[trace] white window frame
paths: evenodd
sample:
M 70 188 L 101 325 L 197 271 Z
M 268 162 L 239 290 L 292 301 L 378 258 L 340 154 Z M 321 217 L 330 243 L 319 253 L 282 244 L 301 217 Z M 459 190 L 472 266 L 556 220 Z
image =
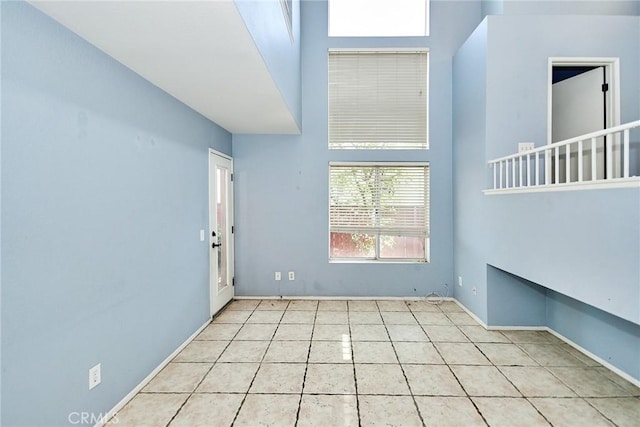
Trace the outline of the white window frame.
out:
M 400 34 L 396 35 L 336 35 L 332 34 L 331 27 L 331 19 L 332 15 L 331 10 L 331 0 L 327 0 L 327 31 L 328 37 L 334 38 L 338 38 L 342 37 L 347 38 L 360 38 L 383 37 L 391 38 L 402 37 L 426 37 L 430 36 L 430 10 L 431 0 L 423 0 L 425 4 L 425 21 L 424 34 L 416 34 L 404 35 Z M 388 0 L 391 2 L 394 2 L 398 0 Z
M 412 150 L 424 151 L 430 149 L 429 126 L 430 81 L 430 51 L 426 48 L 332 48 L 328 50 L 327 61 L 329 61 L 331 54 L 348 53 L 356 54 L 360 53 L 364 54 L 387 53 L 407 53 L 426 54 L 426 62 L 425 91 L 426 89 L 424 121 L 425 129 L 425 139 L 423 147 L 405 147 L 399 146 L 395 147 L 391 144 L 385 148 L 375 147 L 331 147 L 331 129 L 330 125 L 331 105 L 331 91 L 329 86 L 327 92 L 328 105 L 327 116 L 327 125 L 328 139 L 327 143 L 330 150 L 357 150 L 355 151 L 370 150 L 374 151 L 383 150 L 395 150 L 399 151 Z M 331 84 L 330 76 L 327 75 L 328 86 Z
M 420 263 L 422 264 L 430 262 L 430 246 L 431 210 L 430 197 L 431 177 L 430 162 L 426 161 L 422 162 L 382 162 L 342 161 L 330 161 L 328 169 L 328 230 L 328 257 L 330 263 Z M 360 257 L 332 257 L 331 252 L 331 235 L 332 231 L 331 226 L 331 170 L 333 166 L 354 167 L 426 167 L 428 175 L 425 191 L 426 225 L 424 247 L 424 258 L 380 258 L 380 234 L 376 232 L 375 256 L 370 258 Z

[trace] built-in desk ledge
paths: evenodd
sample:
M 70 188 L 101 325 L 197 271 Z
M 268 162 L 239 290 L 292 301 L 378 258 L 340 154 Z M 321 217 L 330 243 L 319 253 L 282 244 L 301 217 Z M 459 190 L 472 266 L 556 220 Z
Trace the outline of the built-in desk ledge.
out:
M 533 144 L 520 144 L 520 153 L 499 158 L 488 162 L 493 171 L 493 187 L 483 191 L 487 195 L 533 192 L 566 191 L 594 189 L 640 187 L 640 170 L 630 171 L 630 145 L 640 145 L 640 120 L 572 138 L 533 149 Z M 631 141 L 632 132 L 634 139 Z

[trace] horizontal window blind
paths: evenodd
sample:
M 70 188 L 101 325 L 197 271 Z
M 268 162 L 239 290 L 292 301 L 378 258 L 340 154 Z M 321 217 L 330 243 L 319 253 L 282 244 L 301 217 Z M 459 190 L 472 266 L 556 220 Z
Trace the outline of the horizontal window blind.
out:
M 330 231 L 369 234 L 377 234 L 420 237 L 427 238 L 429 234 L 429 172 L 428 165 L 420 166 L 362 166 L 355 165 L 330 166 Z
M 330 51 L 329 59 L 329 149 L 428 149 L 427 132 L 427 110 L 428 52 L 372 52 Z

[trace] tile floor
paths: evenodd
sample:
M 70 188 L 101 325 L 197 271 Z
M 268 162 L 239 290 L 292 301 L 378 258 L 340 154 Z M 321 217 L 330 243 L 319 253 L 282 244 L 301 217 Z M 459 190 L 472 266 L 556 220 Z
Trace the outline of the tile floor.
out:
M 640 426 L 640 390 L 552 335 L 542 331 L 486 331 L 452 301 L 436 305 L 421 301 L 235 300 L 219 316 L 111 420 L 114 426 L 338 426 L 485 426 Z

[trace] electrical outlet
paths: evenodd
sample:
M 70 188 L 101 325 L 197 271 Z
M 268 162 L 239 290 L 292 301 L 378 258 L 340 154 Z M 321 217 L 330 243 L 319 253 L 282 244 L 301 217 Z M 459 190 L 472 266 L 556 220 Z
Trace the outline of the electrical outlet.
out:
M 463 286 L 463 283 L 462 276 L 458 276 L 458 286 L 461 287 Z
M 518 143 L 518 152 L 519 154 L 534 150 L 536 145 L 532 142 L 520 142 L 522 143 Z
M 281 279 L 281 272 L 277 271 L 279 272 L 275 272 L 275 279 L 276 281 L 280 281 Z
M 477 295 L 477 288 L 474 286 L 472 289 L 472 291 L 473 295 Z
M 100 363 L 92 367 L 89 371 L 89 389 L 91 390 L 101 382 L 101 365 Z
M 288 272 L 288 280 L 290 281 L 294 281 L 295 279 L 295 273 L 293 271 L 289 271 L 291 272 Z

